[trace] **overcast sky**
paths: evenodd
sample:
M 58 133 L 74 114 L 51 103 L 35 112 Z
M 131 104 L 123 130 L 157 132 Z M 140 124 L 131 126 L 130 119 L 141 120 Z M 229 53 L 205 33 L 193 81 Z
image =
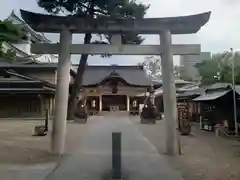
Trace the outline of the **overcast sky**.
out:
M 142 0 L 140 1 L 146 4 L 150 4 L 150 8 L 147 13 L 146 17 L 160 17 L 185 15 L 189 15 L 209 11 L 213 11 L 209 22 L 195 35 L 179 35 L 173 37 L 173 43 L 177 43 L 181 44 L 188 43 L 194 44 L 195 43 L 200 43 L 202 46 L 202 51 L 208 51 L 214 53 L 229 50 L 232 46 L 235 50 L 240 49 L 240 0 Z M 1 0 L 0 13 L 0 19 L 3 19 L 7 17 L 13 9 L 18 13 L 18 11 L 20 8 L 35 12 L 45 12 L 37 6 L 36 0 Z M 91 64 L 135 64 L 144 60 L 144 56 L 114 56 L 110 58 L 103 59 L 99 57 L 95 56 L 94 57 L 90 57 L 89 62 Z M 156 36 L 146 36 L 144 44 L 158 44 L 160 39 Z M 82 42 L 82 38 L 78 36 L 74 36 L 74 43 L 78 42 Z M 59 38 L 56 36 L 49 36 L 51 40 L 55 41 Z M 73 61 L 76 62 L 78 58 L 73 57 Z

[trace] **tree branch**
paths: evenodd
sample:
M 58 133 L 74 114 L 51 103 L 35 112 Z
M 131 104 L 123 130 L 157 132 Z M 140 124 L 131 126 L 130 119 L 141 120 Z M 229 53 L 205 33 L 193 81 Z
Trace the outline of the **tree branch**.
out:
M 109 13 L 105 12 L 102 10 L 94 8 L 93 11 L 94 14 L 96 12 L 104 15 L 111 15 Z M 91 6 L 89 7 L 83 3 L 79 2 L 79 6 L 83 6 L 82 7 L 87 9 L 87 11 L 90 11 L 88 12 L 92 11 Z

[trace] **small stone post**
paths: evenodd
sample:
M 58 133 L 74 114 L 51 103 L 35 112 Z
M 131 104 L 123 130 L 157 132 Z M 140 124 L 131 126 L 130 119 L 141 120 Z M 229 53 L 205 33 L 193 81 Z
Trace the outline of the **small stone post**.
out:
M 202 116 L 200 116 L 200 125 L 199 123 L 200 126 L 201 131 L 203 129 Z
M 122 169 L 121 165 L 122 167 L 121 158 L 121 132 L 113 132 L 112 135 L 112 179 L 117 179 L 115 180 L 119 179 L 118 180 L 122 178 L 122 170 L 120 169 Z
M 215 136 L 218 137 L 219 137 L 220 133 L 220 129 L 221 125 L 220 124 L 216 124 L 214 129 L 215 131 Z
M 103 111 L 102 110 L 102 95 L 100 93 L 99 98 L 99 112 Z

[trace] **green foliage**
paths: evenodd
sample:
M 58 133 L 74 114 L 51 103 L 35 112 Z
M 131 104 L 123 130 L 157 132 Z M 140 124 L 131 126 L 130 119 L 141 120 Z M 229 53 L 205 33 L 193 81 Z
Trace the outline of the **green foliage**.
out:
M 10 49 L 6 51 L 8 52 L 5 53 L 5 57 L 9 59 L 14 60 L 16 56 L 16 52 L 13 50 Z
M 21 40 L 22 34 L 19 28 L 10 21 L 5 20 L 1 21 L 0 19 L 0 42 L 7 41 L 7 42 L 12 41 L 18 41 L 20 38 Z
M 63 0 L 38 0 L 38 5 L 43 8 L 48 12 L 55 15 L 60 13 L 61 12 L 66 14 L 69 15 L 88 16 L 89 12 L 93 10 L 93 15 L 94 13 L 95 17 L 100 16 L 110 16 L 116 18 L 142 18 L 145 14 L 145 13 L 149 6 L 147 6 L 141 3 L 137 4 L 135 0 Z
M 189 77 L 185 71 L 183 70 L 181 66 L 174 66 L 174 76 L 183 80 L 188 81 L 193 81 L 193 79 Z
M 196 64 L 196 68 L 198 69 L 199 73 L 202 78 L 202 83 L 205 84 L 209 84 L 217 82 L 222 82 L 231 83 L 232 81 L 232 64 L 233 60 L 232 57 L 234 57 L 235 69 L 235 73 L 236 83 L 240 84 L 240 54 L 236 52 L 237 53 L 231 54 L 233 53 L 220 53 L 213 55 L 212 59 L 210 60 L 206 60 L 201 63 Z
M 99 19 L 109 17 L 107 18 L 122 19 L 139 19 L 143 18 L 149 6 L 146 6 L 140 3 L 138 3 L 134 0 L 38 0 L 38 5 L 43 8 L 48 12 L 55 15 L 62 13 L 68 16 L 76 16 L 90 18 L 97 18 Z M 86 54 L 82 54 L 79 63 L 72 90 L 71 95 L 69 99 L 68 110 L 68 119 L 72 119 L 76 105 L 76 98 L 81 89 L 82 83 L 83 74 L 87 63 L 88 55 Z M 143 38 L 137 34 L 123 33 L 122 36 L 122 40 L 123 44 L 142 44 Z M 107 35 L 98 35 L 101 39 L 97 41 L 91 42 L 92 37 L 90 33 L 85 34 L 84 40 L 84 44 L 95 43 L 99 44 L 108 42 L 109 43 L 111 39 L 111 34 Z M 111 55 L 102 55 L 102 57 L 108 57 Z M 101 38 L 104 37 L 105 39 Z
M 16 55 L 15 51 L 9 50 L 6 52 L 2 50 L 2 43 L 5 42 L 15 42 L 20 40 L 23 36 L 22 32 L 21 32 L 20 28 L 19 28 L 10 21 L 5 20 L 1 21 L 0 19 L 0 57 L 5 57 L 6 59 L 13 60 Z
M 154 78 L 158 79 L 161 75 L 161 61 L 160 57 L 152 56 L 146 56 L 144 62 L 142 64 L 146 70 L 149 75 Z
M 180 73 L 176 74 L 176 69 L 175 72 L 175 77 L 178 77 L 183 80 L 188 81 L 193 81 L 193 79 L 187 75 L 187 74 L 184 70 L 180 68 L 180 70 L 178 70 L 179 72 Z
M 61 13 L 63 13 L 67 15 L 71 15 L 83 17 L 88 17 L 90 16 L 96 18 L 108 17 L 112 18 L 121 19 L 140 19 L 144 17 L 146 10 L 150 7 L 138 2 L 137 4 L 135 0 L 64 0 L 66 1 L 58 0 L 38 0 L 38 5 L 43 8 L 48 12 L 55 15 Z M 122 40 L 123 44 L 141 44 L 144 39 L 140 36 L 136 34 L 131 34 L 122 34 Z M 106 40 L 110 41 L 112 35 L 104 35 Z
M 10 49 L 5 52 L 1 51 L 0 52 L 0 57 L 1 57 L 5 58 L 11 62 L 13 62 L 15 60 L 16 56 L 16 52 L 13 50 Z

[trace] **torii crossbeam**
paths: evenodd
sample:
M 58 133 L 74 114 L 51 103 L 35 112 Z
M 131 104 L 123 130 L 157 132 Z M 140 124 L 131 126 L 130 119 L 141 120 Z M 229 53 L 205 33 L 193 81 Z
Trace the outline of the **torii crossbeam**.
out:
M 163 50 L 162 46 L 156 45 L 123 45 L 119 43 L 118 45 L 112 45 L 114 44 L 109 45 L 105 44 L 72 44 L 70 47 L 70 54 L 92 54 L 99 55 L 103 54 L 120 55 L 158 55 L 162 54 Z M 201 49 L 199 45 L 194 44 L 190 45 L 183 44 L 181 45 L 172 45 L 171 50 L 172 48 L 172 54 L 175 55 L 195 55 L 200 54 Z M 31 48 L 31 52 L 35 54 L 59 54 L 60 52 L 60 44 L 47 44 L 43 43 L 41 44 L 33 44 Z

